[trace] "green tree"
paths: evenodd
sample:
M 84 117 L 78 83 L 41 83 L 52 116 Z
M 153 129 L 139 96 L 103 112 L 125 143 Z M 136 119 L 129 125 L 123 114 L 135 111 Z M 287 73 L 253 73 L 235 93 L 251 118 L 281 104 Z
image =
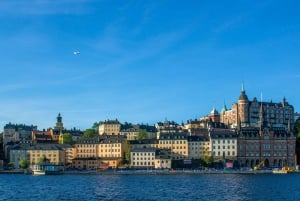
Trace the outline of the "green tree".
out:
M 202 164 L 206 167 L 208 167 L 212 164 L 213 160 L 213 157 L 211 156 L 205 155 L 202 159 L 202 160 L 204 164 Z
M 44 163 L 45 162 L 49 162 L 50 160 L 45 157 L 47 156 L 43 156 L 39 158 L 37 163 L 40 164 Z
M 60 135 L 59 142 L 59 144 L 73 144 L 74 142 L 72 138 L 72 135 L 69 133 L 63 133 L 61 137 Z
M 98 130 L 100 123 L 101 122 L 95 122 L 92 127 L 92 129 L 94 129 L 98 135 Z
M 22 158 L 19 163 L 19 166 L 23 169 L 24 169 L 28 168 L 29 164 L 29 161 L 27 159 L 23 158 Z
M 147 139 L 147 131 L 143 130 L 138 130 L 137 136 L 136 139 L 139 140 Z
M 299 118 L 295 121 L 295 125 L 294 127 L 295 135 L 298 137 L 296 138 L 300 138 L 300 118 Z
M 84 138 L 88 138 L 95 137 L 97 135 L 97 131 L 96 133 L 95 129 L 91 128 L 86 130 L 85 129 L 83 136 Z
M 13 162 L 9 162 L 8 165 L 9 169 L 13 169 L 14 167 L 14 163 Z
M 131 152 L 131 150 L 132 152 L 131 147 L 128 141 L 126 142 L 125 151 L 125 160 L 127 164 L 130 164 Z

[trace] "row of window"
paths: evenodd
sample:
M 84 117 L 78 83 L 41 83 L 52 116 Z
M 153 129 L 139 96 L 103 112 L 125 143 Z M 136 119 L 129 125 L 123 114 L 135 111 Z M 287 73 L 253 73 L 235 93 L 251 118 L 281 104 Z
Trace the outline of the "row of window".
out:
M 176 141 L 171 141 L 173 140 L 167 141 L 161 140 L 160 139 L 159 144 L 186 144 L 187 142 L 186 140 L 180 141 L 182 140 Z
M 154 157 L 149 158 L 151 157 L 145 158 L 147 157 L 144 158 L 140 157 L 142 158 L 136 157 L 138 158 L 133 157 L 132 160 L 154 160 Z
M 236 140 L 221 140 L 223 141 L 219 140 L 214 140 L 213 139 L 212 144 L 218 143 L 217 144 L 223 143 L 224 145 L 225 143 L 230 144 L 230 143 L 235 144 Z
M 98 145 L 92 144 L 77 144 L 77 147 L 80 148 L 84 148 L 91 147 L 89 148 L 94 148 Z M 113 144 L 100 144 L 100 147 L 121 147 L 121 144 L 119 143 L 115 144 L 111 143 Z
M 150 155 L 154 156 L 154 152 L 149 153 L 151 152 L 146 153 L 144 152 L 137 153 L 134 152 L 132 153 L 134 157 L 135 155 L 138 156 L 148 156 L 146 155 L 150 156 Z
M 150 166 L 150 165 L 154 166 L 154 162 L 148 162 L 150 161 L 146 162 L 132 162 L 133 166 L 136 166 L 134 165 L 139 166 Z
M 235 156 L 235 151 L 229 152 L 231 151 L 227 151 L 227 155 L 226 154 L 226 152 L 219 152 L 221 151 L 215 152 L 214 150 L 213 154 L 214 156 Z
M 228 144 L 227 149 L 231 149 L 229 148 L 234 149 L 235 149 L 235 146 L 233 145 L 230 147 Z M 216 149 L 221 149 L 221 146 L 216 146 L 218 147 L 214 146 L 211 148 Z M 222 148 L 225 149 L 226 149 L 226 147 L 224 144 Z
M 259 149 L 259 145 L 258 144 L 254 145 L 250 145 L 252 144 L 248 145 L 245 145 L 245 148 L 248 149 Z M 274 147 L 273 145 L 274 149 L 287 149 L 287 145 L 274 145 Z M 271 145 L 269 144 L 264 144 L 263 143 L 262 148 L 267 149 L 271 149 Z M 289 148 L 292 149 L 295 147 L 293 145 L 289 145 Z M 243 149 L 243 145 L 239 145 L 239 148 L 242 149 Z

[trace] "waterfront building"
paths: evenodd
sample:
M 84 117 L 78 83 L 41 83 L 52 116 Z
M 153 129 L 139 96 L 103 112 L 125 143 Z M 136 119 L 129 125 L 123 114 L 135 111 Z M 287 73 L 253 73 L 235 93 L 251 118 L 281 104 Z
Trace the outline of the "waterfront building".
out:
M 26 159 L 31 164 L 37 164 L 40 160 L 40 159 L 44 157 L 48 159 L 51 163 L 58 164 L 62 164 L 64 165 L 70 163 L 73 157 L 73 150 L 72 146 L 68 145 L 52 144 L 47 144 L 43 143 L 41 144 L 23 143 L 25 144 L 20 143 L 19 144 L 15 144 L 10 147 L 9 152 L 9 156 L 8 161 L 12 163 L 13 163 L 15 168 L 19 168 L 19 163 L 21 159 Z
M 189 157 L 188 154 L 188 141 L 187 139 L 189 135 L 189 133 L 185 132 L 181 132 L 179 133 L 161 133 L 158 137 L 158 144 L 157 148 L 160 149 L 170 149 L 171 151 L 172 159 L 175 160 L 179 160 L 186 159 Z
M 118 135 L 112 135 L 114 136 L 105 135 L 107 136 L 103 136 L 103 138 L 98 138 L 100 139 L 98 147 L 98 156 L 102 158 L 123 158 L 126 151 L 126 139 L 124 136 Z
M 169 149 L 158 149 L 156 150 L 155 159 L 155 169 L 171 169 L 172 166 L 172 162 L 171 153 Z
M 30 156 L 28 152 L 29 144 L 16 144 L 12 146 L 11 147 L 9 150 L 9 154 L 8 161 L 12 163 L 14 168 L 20 168 L 19 165 L 20 160 L 23 159 L 27 160 L 29 163 L 30 159 Z
M 238 145 L 238 159 L 241 166 L 252 167 L 259 164 L 259 163 L 263 162 L 264 166 L 268 167 L 272 166 L 276 167 L 289 166 L 295 166 L 295 160 L 296 138 L 292 132 L 285 130 L 285 128 L 275 128 L 277 127 L 270 128 L 266 127 L 262 128 L 254 127 L 246 127 L 239 130 Z
M 105 120 L 104 122 L 100 122 L 99 129 L 98 127 L 99 131 L 99 135 L 116 135 L 120 134 L 121 127 L 121 123 L 116 119 L 117 120 Z
M 55 164 L 65 164 L 66 160 L 65 156 L 65 152 L 61 145 L 57 144 L 34 144 L 30 146 L 29 146 L 27 150 L 27 152 L 29 155 L 30 160 L 30 164 L 37 164 L 41 158 L 46 157 L 46 159 L 48 159 L 50 163 Z
M 208 137 L 198 136 L 188 136 L 187 141 L 188 139 L 188 158 L 191 159 L 200 159 L 206 156 L 211 156 L 210 141 Z
M 152 148 L 136 148 L 131 151 L 131 167 L 139 167 L 150 168 L 154 168 L 155 166 L 155 155 L 156 149 Z
M 209 130 L 210 148 L 214 161 L 236 160 L 237 160 L 237 142 L 238 136 L 236 131 L 235 130 L 220 128 L 210 128 Z
M 72 159 L 72 168 L 81 169 L 90 169 L 88 170 L 98 169 L 102 164 L 100 158 L 95 157 L 81 158 L 77 158 L 79 157 Z M 105 166 L 105 170 L 107 168 L 106 164 Z
M 95 138 L 83 138 L 77 141 L 77 142 L 74 146 L 74 151 L 75 159 L 78 158 L 97 158 L 98 156 L 98 151 L 97 153 L 99 142 L 99 138 L 97 137 L 93 137 Z
M 77 141 L 77 142 L 74 146 L 75 150 L 74 151 L 75 155 L 73 165 L 75 168 L 84 160 L 94 160 L 94 164 L 104 164 L 111 167 L 116 168 L 124 158 L 126 150 L 127 150 L 126 139 L 123 135 L 100 135 L 93 138 L 83 138 Z M 87 162 L 85 166 L 80 165 L 83 168 L 88 168 Z M 100 161 L 96 163 L 95 160 Z

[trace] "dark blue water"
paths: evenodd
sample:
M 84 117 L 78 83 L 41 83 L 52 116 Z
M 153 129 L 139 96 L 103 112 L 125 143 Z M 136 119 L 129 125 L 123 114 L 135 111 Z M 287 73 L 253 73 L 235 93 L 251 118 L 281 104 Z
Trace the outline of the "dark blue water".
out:
M 34 201 L 41 200 L 87 200 L 91 201 L 96 200 L 145 200 L 149 201 L 164 200 L 207 200 L 211 201 L 220 200 L 228 200 L 232 201 L 243 200 L 255 201 L 276 200 L 284 201 L 295 200 L 300 200 L 300 174 L 274 175 L 270 174 L 262 175 L 235 175 L 231 174 L 229 175 L 68 175 L 46 176 L 18 175 L 0 175 L 0 200 L 30 200 Z

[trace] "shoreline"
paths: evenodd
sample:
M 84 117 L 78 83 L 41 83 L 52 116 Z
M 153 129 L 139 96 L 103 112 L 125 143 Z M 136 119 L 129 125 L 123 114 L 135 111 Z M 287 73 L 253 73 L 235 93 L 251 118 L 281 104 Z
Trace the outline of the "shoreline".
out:
M 218 174 L 270 174 L 276 174 L 269 170 L 248 171 L 232 170 L 218 170 L 214 171 L 192 170 L 114 170 L 104 171 L 86 170 L 84 171 L 65 171 L 61 173 L 55 174 L 53 175 L 202 175 L 209 174 L 207 175 Z M 27 173 L 22 170 L 0 170 L 0 174 L 21 174 L 32 175 L 31 173 Z M 290 172 L 286 174 L 291 174 L 300 173 L 300 171 L 294 171 L 296 172 Z

